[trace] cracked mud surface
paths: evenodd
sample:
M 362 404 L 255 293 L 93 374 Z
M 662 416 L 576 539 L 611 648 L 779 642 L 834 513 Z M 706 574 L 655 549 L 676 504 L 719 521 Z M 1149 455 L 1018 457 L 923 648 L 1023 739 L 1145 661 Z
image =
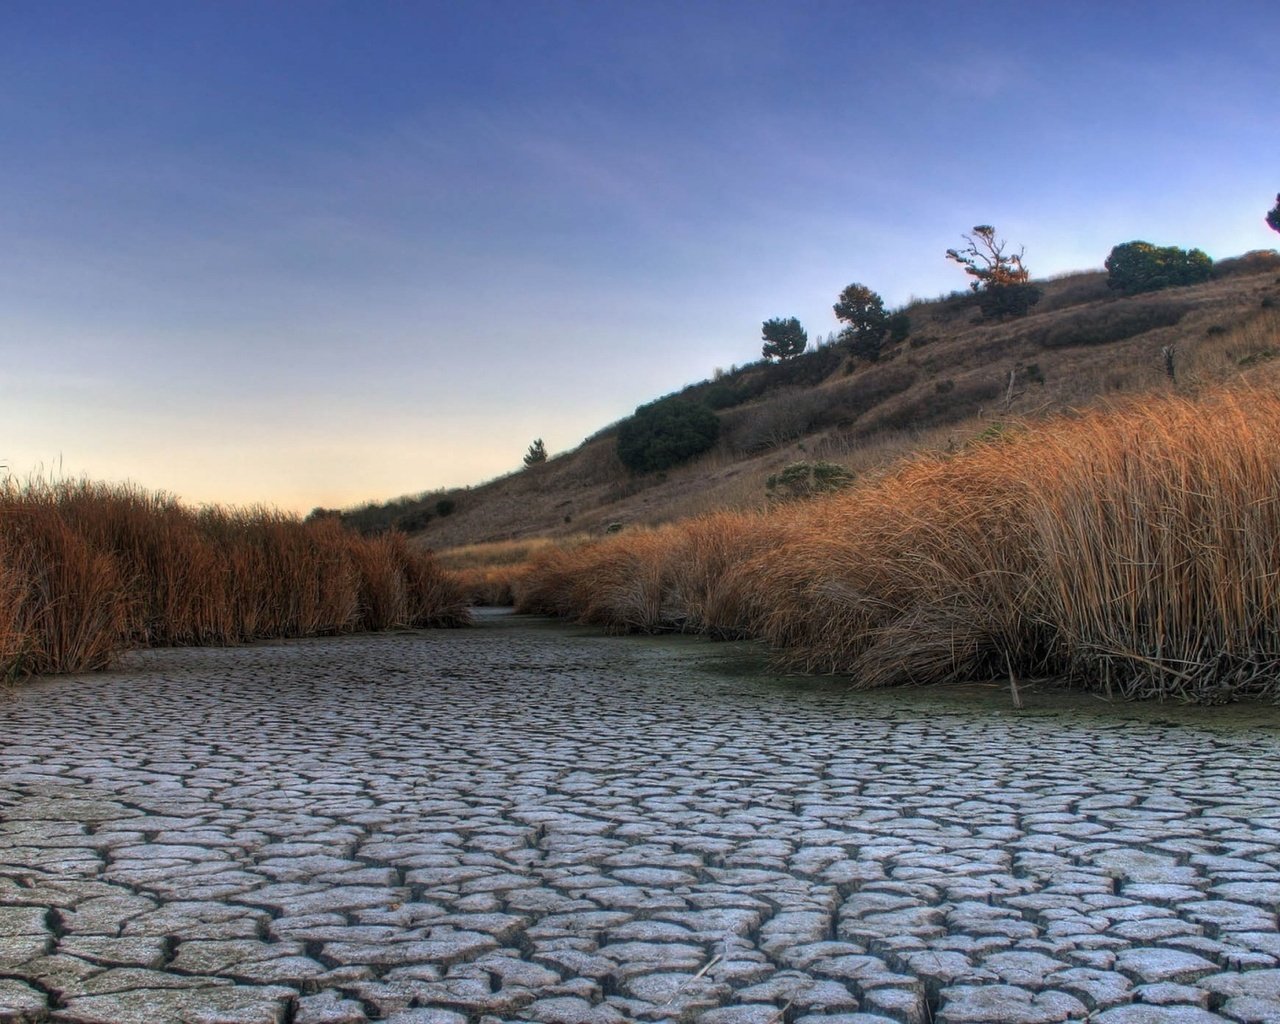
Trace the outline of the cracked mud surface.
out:
M 1104 1024 L 1280 1021 L 1280 736 L 1274 728 L 1220 727 L 1207 712 L 1194 724 L 1053 712 L 1021 715 L 897 694 L 854 695 L 832 684 L 796 686 L 721 670 L 725 649 L 699 641 L 621 639 L 511 618 L 489 618 L 481 629 L 131 655 L 124 670 L 92 678 L 38 681 L 0 700 L 0 1021 L 335 1024 L 660 1021 L 996 1024 L 1090 1020 Z

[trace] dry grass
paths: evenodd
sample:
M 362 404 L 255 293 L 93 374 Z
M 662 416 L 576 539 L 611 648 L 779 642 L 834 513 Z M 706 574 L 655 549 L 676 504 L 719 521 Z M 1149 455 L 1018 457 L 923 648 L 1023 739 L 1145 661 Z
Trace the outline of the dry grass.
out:
M 11 678 L 32 674 L 89 670 L 105 666 L 124 647 L 219 643 L 409 626 L 460 624 L 466 620 L 465 596 L 454 579 L 427 553 L 411 547 L 398 535 L 365 540 L 330 522 L 304 523 L 271 510 L 187 509 L 163 495 L 85 482 L 17 484 L 9 480 L 0 491 L 0 675 Z
M 4 617 L 0 649 L 6 656 L 0 672 L 6 679 L 36 673 L 102 668 L 109 663 L 129 625 L 125 583 L 113 557 L 96 549 L 61 517 L 50 513 L 51 507 L 45 494 L 16 495 L 4 494 L 0 527 L 3 535 Z
M 472 605 L 497 607 L 514 605 L 514 587 L 537 558 L 549 552 L 568 550 L 588 542 L 591 538 L 584 534 L 561 538 L 533 538 L 516 541 L 502 541 L 468 545 L 443 551 L 437 555 L 439 563 L 451 572 Z
M 1213 324 L 1194 338 L 1186 338 L 1177 346 L 1176 355 L 1177 372 L 1182 386 L 1193 392 L 1242 371 L 1258 377 L 1258 370 L 1263 369 L 1280 355 L 1280 308 L 1263 308 L 1253 315 L 1230 326 Z
M 1215 701 L 1238 696 L 1280 693 L 1280 605 L 1275 566 L 1280 563 L 1280 400 L 1272 389 L 1235 388 L 1192 397 L 1157 396 L 1004 432 L 989 443 L 969 445 L 955 455 L 920 455 L 846 493 L 767 514 L 722 513 L 664 529 L 627 532 L 596 544 L 542 554 L 517 590 L 519 607 L 632 630 L 677 629 L 764 638 L 801 669 L 852 674 L 856 686 L 1053 674 L 1110 694 Z
M 437 552 L 437 557 L 442 567 L 453 570 L 462 570 L 512 566 L 527 563 L 536 555 L 552 547 L 565 547 L 588 540 L 584 534 L 579 536 L 554 539 L 541 537 L 466 545 Z
M 527 569 L 527 563 L 520 563 L 516 565 L 480 567 L 452 571 L 459 585 L 466 594 L 471 605 L 485 607 L 509 607 L 515 604 L 514 589 L 517 579 Z

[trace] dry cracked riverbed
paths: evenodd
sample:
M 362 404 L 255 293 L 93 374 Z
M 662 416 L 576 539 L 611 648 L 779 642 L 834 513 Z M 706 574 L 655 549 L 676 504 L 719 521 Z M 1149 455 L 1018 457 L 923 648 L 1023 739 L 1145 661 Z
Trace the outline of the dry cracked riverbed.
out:
M 479 629 L 131 655 L 124 669 L 93 678 L 38 681 L 0 700 L 0 1019 L 12 1021 L 357 1024 L 361 1022 L 837 1022 L 1280 1022 L 1280 735 L 1270 712 L 1184 715 L 1048 707 L 1016 715 L 997 697 L 964 704 L 925 694 L 852 695 L 831 682 L 800 685 L 741 670 L 741 648 L 687 640 L 632 640 L 514 618 L 491 618 Z

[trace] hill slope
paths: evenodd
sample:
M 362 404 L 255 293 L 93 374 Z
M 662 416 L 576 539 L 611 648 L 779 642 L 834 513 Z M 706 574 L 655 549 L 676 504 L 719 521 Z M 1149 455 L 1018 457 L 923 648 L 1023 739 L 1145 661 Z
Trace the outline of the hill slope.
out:
M 710 453 L 664 473 L 633 475 L 616 458 L 616 424 L 588 439 L 571 452 L 481 485 L 345 512 L 342 518 L 367 532 L 398 526 L 414 534 L 417 542 L 439 550 L 477 543 L 533 537 L 604 533 L 614 524 L 657 524 L 716 508 L 745 509 L 766 503 L 765 479 L 797 460 L 827 460 L 866 474 L 911 449 L 955 447 L 1000 421 L 1087 407 L 1114 396 L 1161 389 L 1191 392 L 1235 375 L 1276 354 L 1271 347 L 1280 329 L 1280 256 L 1266 251 L 1219 262 L 1210 282 L 1127 298 L 1108 291 L 1104 272 L 1086 272 L 1038 282 L 1045 294 L 1030 316 L 1000 323 L 982 322 L 968 294 L 906 306 L 911 332 L 873 364 L 856 359 L 839 345 L 820 348 L 783 364 L 755 363 L 685 389 L 682 394 L 717 408 L 721 436 Z M 1175 377 L 1168 376 L 1170 352 Z

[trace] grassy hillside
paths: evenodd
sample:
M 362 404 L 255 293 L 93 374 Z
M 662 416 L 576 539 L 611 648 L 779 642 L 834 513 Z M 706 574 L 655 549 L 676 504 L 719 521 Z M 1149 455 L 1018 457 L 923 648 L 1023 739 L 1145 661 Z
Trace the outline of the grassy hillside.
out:
M 720 438 L 710 453 L 664 473 L 630 474 L 617 459 L 615 425 L 588 439 L 572 452 L 479 486 L 344 512 L 347 522 L 371 533 L 398 525 L 420 544 L 439 551 L 481 543 L 540 537 L 600 536 L 614 526 L 658 525 L 716 509 L 747 510 L 765 506 L 767 478 L 797 460 L 837 462 L 861 476 L 913 451 L 951 451 L 997 423 L 1083 408 L 1117 397 L 1154 391 L 1187 394 L 1234 377 L 1272 357 L 1280 314 L 1280 256 L 1267 251 L 1217 263 L 1212 281 L 1128 298 L 1108 290 L 1104 272 L 1087 272 L 1039 282 L 1044 295 L 1029 317 L 1003 322 L 983 322 L 968 292 L 908 305 L 909 335 L 874 363 L 858 360 L 840 345 L 821 348 L 782 364 L 754 363 L 684 389 L 683 394 L 715 407 L 721 422 Z M 1176 380 L 1168 378 L 1164 350 L 1172 349 Z

